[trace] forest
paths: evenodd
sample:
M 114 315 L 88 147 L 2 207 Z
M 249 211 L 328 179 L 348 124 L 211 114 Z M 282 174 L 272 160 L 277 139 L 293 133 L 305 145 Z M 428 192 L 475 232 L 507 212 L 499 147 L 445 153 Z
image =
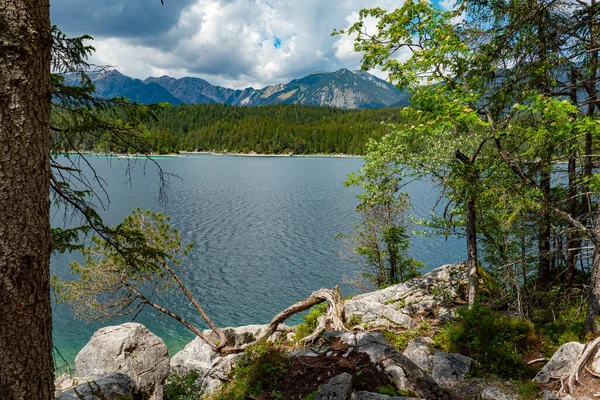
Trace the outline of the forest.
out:
M 252 107 L 217 105 L 186 105 L 172 106 L 165 103 L 156 113 L 156 118 L 147 121 L 143 126 L 139 126 L 138 145 L 159 154 L 166 154 L 181 151 L 213 151 L 217 152 L 275 154 L 364 154 L 369 140 L 381 138 L 389 129 L 384 123 L 398 123 L 401 117 L 397 109 L 391 108 L 372 110 L 343 110 L 338 108 L 297 105 L 275 105 Z M 110 132 L 93 131 L 77 137 L 75 143 L 68 143 L 83 151 L 126 153 L 135 151 L 134 147 L 113 141 Z

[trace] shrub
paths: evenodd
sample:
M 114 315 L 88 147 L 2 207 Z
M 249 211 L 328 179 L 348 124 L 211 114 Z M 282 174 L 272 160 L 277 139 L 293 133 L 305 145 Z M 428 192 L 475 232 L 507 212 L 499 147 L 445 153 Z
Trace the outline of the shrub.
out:
M 308 336 L 313 333 L 317 326 L 317 321 L 318 317 L 323 316 L 327 313 L 328 305 L 327 301 L 314 306 L 310 309 L 308 313 L 303 316 L 303 323 L 299 324 L 296 328 L 295 333 L 295 337 L 296 341 Z
M 495 374 L 505 378 L 525 377 L 531 372 L 529 367 L 524 362 L 524 354 L 528 349 L 528 343 L 534 333 L 533 325 L 528 321 L 521 319 L 502 315 L 478 304 L 471 309 L 465 307 L 458 310 L 458 318 L 450 323 L 446 329 L 440 332 L 443 344 L 451 351 L 470 356 L 479 362 L 484 372 Z
M 263 341 L 247 349 L 243 356 L 241 356 L 232 372 L 232 381 L 224 387 L 221 391 L 215 398 L 215 400 L 244 400 L 249 397 L 255 398 L 259 398 L 262 392 L 266 392 L 270 393 L 274 399 L 282 398 L 279 389 L 282 381 L 287 372 L 289 361 L 284 351 L 264 341 Z
M 170 375 L 167 380 L 164 389 L 164 400 L 194 400 L 198 398 L 199 393 L 199 389 L 196 382 L 200 374 L 196 371 L 191 371 L 187 374 L 183 375 Z

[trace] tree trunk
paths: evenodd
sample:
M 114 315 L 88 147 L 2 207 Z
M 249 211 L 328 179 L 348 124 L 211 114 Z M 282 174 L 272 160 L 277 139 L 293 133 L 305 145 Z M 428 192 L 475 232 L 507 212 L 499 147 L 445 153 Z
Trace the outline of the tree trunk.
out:
M 475 303 L 477 279 L 477 266 L 478 262 L 477 251 L 476 228 L 476 216 L 475 203 L 473 196 L 469 196 L 466 203 L 467 209 L 467 213 L 466 234 L 467 238 L 468 268 L 469 285 L 468 300 L 470 306 Z
M 0 5 L 0 309 L 2 313 L 0 320 L 0 396 L 3 400 L 38 399 L 54 399 L 51 329 L 52 327 L 49 277 L 50 241 L 49 202 L 50 171 L 49 167 L 50 83 L 50 52 L 51 44 L 48 0 L 1 0 Z
M 538 280 L 542 285 L 546 285 L 550 280 L 550 242 L 551 226 L 550 211 L 548 207 L 544 205 L 541 214 L 541 220 L 539 230 L 539 238 L 538 247 L 539 253 Z M 540 183 L 540 187 L 546 203 L 549 202 L 551 182 L 550 179 L 550 172 L 545 169 L 541 172 Z
M 565 283 L 567 287 L 571 287 L 573 283 L 576 271 L 576 267 L 577 257 L 579 253 L 579 248 L 581 244 L 578 233 L 573 228 L 567 228 L 566 241 L 566 264 Z M 574 155 L 569 158 L 568 167 L 568 176 L 569 196 L 568 201 L 569 213 L 574 216 L 579 215 L 579 205 L 577 197 L 576 172 L 576 158 Z
M 596 244 L 594 251 L 592 266 L 592 270 L 589 284 L 588 295 L 588 307 L 585 326 L 586 333 L 596 333 L 598 329 L 597 317 L 600 316 L 600 253 L 599 253 Z

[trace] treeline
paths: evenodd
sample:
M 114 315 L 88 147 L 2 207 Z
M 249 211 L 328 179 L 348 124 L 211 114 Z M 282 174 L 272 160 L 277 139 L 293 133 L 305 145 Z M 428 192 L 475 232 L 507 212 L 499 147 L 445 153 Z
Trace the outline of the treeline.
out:
M 397 108 L 371 110 L 344 110 L 335 108 L 298 105 L 274 105 L 254 107 L 244 107 L 221 105 L 183 105 L 173 107 L 167 106 L 157 113 L 157 119 L 147 121 L 141 129 L 141 137 L 147 142 L 149 151 L 162 154 L 180 151 L 204 151 L 276 154 L 292 153 L 297 154 L 365 154 L 366 145 L 371 138 L 378 139 L 388 132 L 388 127 L 381 122 L 398 123 L 401 118 Z M 114 141 L 110 133 L 90 135 L 81 139 L 77 145 L 81 150 L 125 153 L 135 151 L 133 147 Z

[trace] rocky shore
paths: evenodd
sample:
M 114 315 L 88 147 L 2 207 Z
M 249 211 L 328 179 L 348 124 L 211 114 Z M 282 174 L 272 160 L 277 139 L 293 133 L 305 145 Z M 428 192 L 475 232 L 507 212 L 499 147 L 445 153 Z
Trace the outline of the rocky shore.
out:
M 495 400 L 520 399 L 512 384 L 473 376 L 478 361 L 465 356 L 438 350 L 430 336 L 414 337 L 402 351 L 390 344 L 382 332 L 390 329 L 413 330 L 429 320 L 443 325 L 455 316 L 454 308 L 462 304 L 467 284 L 465 266 L 461 263 L 440 267 L 421 277 L 377 291 L 357 296 L 345 301 L 345 331 L 326 331 L 315 345 L 301 346 L 296 343 L 294 329 L 282 324 L 268 340 L 275 343 L 289 343 L 287 352 L 298 393 L 314 391 L 316 399 L 358 400 L 411 399 L 441 400 L 473 398 Z M 203 396 L 213 393 L 230 380 L 230 373 L 243 353 L 219 354 L 200 338 L 195 339 L 170 358 L 165 343 L 141 324 L 127 323 L 99 329 L 75 358 L 76 376 L 62 376 L 56 380 L 57 398 L 61 400 L 80 399 L 126 399 L 143 398 L 158 400 L 163 398 L 165 381 L 171 376 L 183 376 L 193 371 L 197 374 L 195 385 Z M 583 351 L 584 344 L 568 343 L 561 347 L 533 379 L 541 385 L 548 384 L 548 390 L 542 391 L 539 398 L 547 400 L 572 397 L 551 390 L 550 382 L 561 379 L 568 374 Z M 223 329 L 229 347 L 241 347 L 255 340 L 268 325 L 250 325 Z M 391 384 L 395 392 L 406 394 L 390 396 L 375 392 L 376 385 L 383 386 L 387 381 Z M 590 367 L 600 373 L 600 354 L 596 354 Z M 213 331 L 204 331 L 211 338 Z M 294 365 L 303 366 L 299 371 Z

